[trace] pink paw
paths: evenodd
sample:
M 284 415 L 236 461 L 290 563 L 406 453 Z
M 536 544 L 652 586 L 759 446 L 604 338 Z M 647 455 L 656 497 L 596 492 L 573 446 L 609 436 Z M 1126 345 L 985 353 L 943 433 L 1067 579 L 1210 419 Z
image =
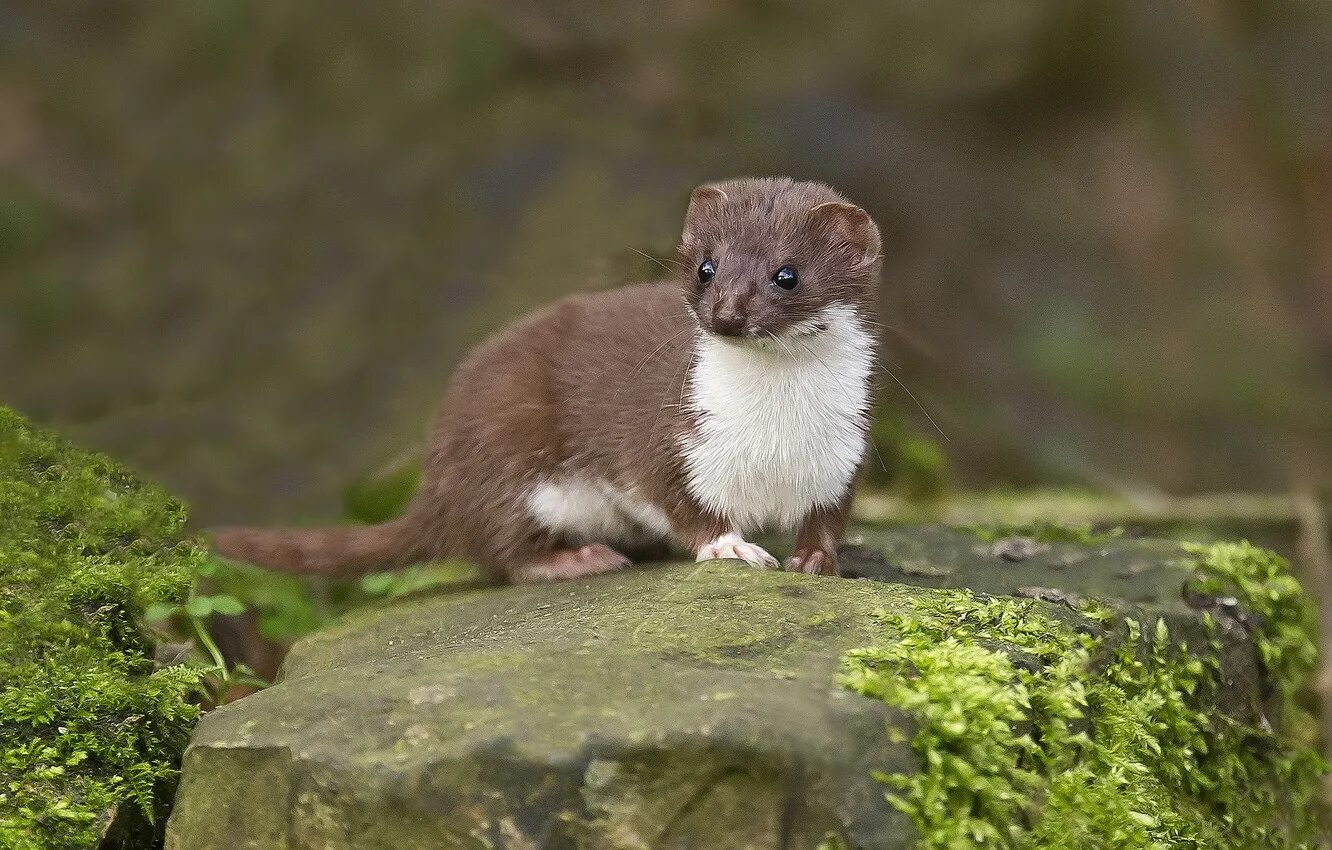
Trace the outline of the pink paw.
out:
M 724 559 L 740 560 L 753 567 L 764 569 L 779 569 L 779 563 L 777 559 L 760 547 L 745 541 L 737 534 L 730 533 L 722 535 L 712 542 L 701 547 L 698 551 L 696 561 Z
M 836 562 L 836 558 L 833 553 L 819 549 L 807 549 L 797 551 L 786 563 L 786 570 L 794 572 L 800 572 L 817 575 L 834 576 L 839 575 Z

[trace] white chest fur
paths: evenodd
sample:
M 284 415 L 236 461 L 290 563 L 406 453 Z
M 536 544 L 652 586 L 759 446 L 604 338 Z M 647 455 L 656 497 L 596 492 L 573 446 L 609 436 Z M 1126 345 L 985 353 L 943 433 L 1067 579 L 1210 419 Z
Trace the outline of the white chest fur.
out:
M 844 495 L 864 454 L 870 402 L 870 380 L 874 362 L 874 339 L 850 307 L 827 307 L 819 317 L 827 330 L 758 344 L 748 341 L 728 341 L 705 335 L 699 339 L 687 395 L 698 420 L 696 429 L 680 438 L 690 492 L 703 506 L 729 519 L 742 534 L 764 528 L 793 529 L 812 507 L 836 504 Z

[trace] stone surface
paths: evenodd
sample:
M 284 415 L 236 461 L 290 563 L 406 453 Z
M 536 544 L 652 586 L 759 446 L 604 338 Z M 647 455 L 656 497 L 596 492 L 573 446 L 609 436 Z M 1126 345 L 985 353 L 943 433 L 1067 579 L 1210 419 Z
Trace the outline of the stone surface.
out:
M 887 803 L 874 773 L 915 773 L 918 759 L 908 743 L 913 722 L 895 709 L 842 688 L 836 680 L 843 653 L 880 638 L 875 611 L 904 611 L 937 590 L 880 581 L 857 581 L 748 570 L 731 563 L 645 567 L 578 582 L 421 597 L 360 614 L 295 646 L 281 684 L 206 715 L 186 755 L 183 780 L 168 832 L 167 848 L 640 847 L 815 847 L 830 836 L 850 847 L 907 847 L 918 840 L 910 819 Z M 1202 646 L 1200 619 L 1179 597 L 1186 571 L 1170 566 L 1165 544 L 1115 540 L 1093 545 L 985 540 L 961 531 L 863 532 L 845 560 L 849 572 L 935 587 L 958 586 L 1034 597 L 1042 612 L 1082 630 L 1102 627 L 1073 609 L 1077 591 L 1124 596 L 1169 620 L 1172 634 Z M 1261 683 L 1247 636 L 1236 623 L 1220 623 L 1220 666 L 1231 687 L 1224 709 L 1240 716 L 1253 711 Z
M 868 526 L 853 530 L 842 550 L 842 574 L 931 588 L 960 588 L 997 595 L 1026 595 L 1022 591 L 1037 588 L 1063 589 L 1083 596 L 1115 598 L 1177 614 L 1188 609 L 1180 591 L 1188 575 L 1180 570 L 1179 544 L 1166 540 L 1129 538 L 1063 529 L 1084 539 L 1063 539 L 1039 528 L 1023 533 L 974 532 L 941 526 L 910 528 L 879 528 Z
M 849 825 L 869 844 L 885 846 L 911 833 L 907 819 L 884 804 L 871 770 L 909 768 L 912 754 L 883 735 L 890 711 L 833 683 L 840 653 L 870 639 L 870 613 L 901 596 L 897 586 L 748 571 L 726 563 L 635 570 L 591 581 L 424 598 L 366 614 L 296 646 L 282 684 L 207 715 L 186 760 L 186 776 L 170 831 L 172 848 L 238 847 L 605 846 L 814 846 L 825 832 Z M 234 794 L 235 782 L 263 775 L 264 795 Z M 734 831 L 721 845 L 713 844 L 719 824 Z

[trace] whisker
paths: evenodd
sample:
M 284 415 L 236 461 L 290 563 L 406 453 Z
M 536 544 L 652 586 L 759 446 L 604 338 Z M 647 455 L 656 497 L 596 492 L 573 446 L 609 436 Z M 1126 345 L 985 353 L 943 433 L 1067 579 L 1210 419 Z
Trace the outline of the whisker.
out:
M 788 356 L 794 356 L 794 354 L 791 350 L 779 336 L 770 331 L 765 334 L 780 346 Z
M 620 382 L 621 389 L 630 380 L 637 375 L 644 365 L 666 347 L 672 343 L 685 333 L 689 333 L 695 330 L 691 327 L 686 327 L 669 337 L 663 342 L 657 346 L 646 356 L 640 361 L 633 371 Z
M 925 340 L 901 325 L 873 322 L 873 326 L 882 334 L 890 334 L 921 356 L 934 361 L 938 357 Z
M 673 374 L 672 382 L 677 379 L 681 380 L 680 402 L 674 407 L 677 411 L 682 407 L 685 388 L 688 382 L 689 373 L 697 353 L 697 346 L 692 346 L 690 356 L 686 361 L 682 369 Z M 656 412 L 649 433 L 647 443 L 651 444 L 655 438 L 656 433 L 663 411 L 671 406 L 667 397 L 663 399 Z M 666 392 L 669 393 L 670 384 L 667 384 Z M 688 330 L 696 330 L 694 327 Z
M 896 382 L 923 414 L 932 426 L 946 442 L 951 442 L 951 438 L 944 431 L 925 407 L 910 389 L 887 365 L 881 362 L 877 364 Z M 911 341 L 915 341 L 901 329 L 895 326 L 886 325 L 871 319 L 862 319 L 877 329 L 890 331 Z M 828 368 L 809 347 L 801 343 L 802 347 L 822 365 L 827 371 Z M 798 338 L 793 338 L 793 341 L 800 342 Z
M 872 421 L 866 429 L 866 437 L 885 475 L 891 476 L 873 434 Z M 835 383 L 841 383 L 836 375 L 818 355 L 807 345 L 798 339 L 793 339 L 802 349 L 818 363 Z
M 669 273 L 673 273 L 679 268 L 684 266 L 676 261 L 658 258 L 634 247 L 629 246 L 631 250 L 648 260 L 656 264 Z M 665 263 L 667 262 L 676 263 L 677 269 L 673 269 Z
M 946 442 L 951 442 L 951 439 L 937 423 L 924 406 L 901 379 L 890 369 L 886 366 L 882 366 L 883 370 L 896 382 L 921 411 L 930 423 Z
M 677 405 L 677 409 L 683 409 L 684 405 L 684 397 L 689 380 L 690 371 L 697 356 L 699 347 L 695 346 L 691 350 L 691 354 L 681 384 L 680 396 Z

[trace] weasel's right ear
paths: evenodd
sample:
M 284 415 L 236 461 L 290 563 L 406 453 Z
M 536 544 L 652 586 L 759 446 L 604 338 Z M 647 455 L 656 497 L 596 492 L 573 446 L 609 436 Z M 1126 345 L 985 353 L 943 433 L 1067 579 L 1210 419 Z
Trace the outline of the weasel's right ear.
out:
M 682 236 L 682 240 L 687 243 L 692 241 L 691 237 L 698 232 L 700 225 L 707 219 L 728 200 L 728 194 L 716 184 L 702 184 L 693 190 L 685 216 Z
M 866 212 L 853 204 L 842 202 L 823 202 L 811 208 L 810 213 L 815 219 L 826 223 L 838 236 L 862 255 L 864 263 L 869 263 L 878 258 L 881 250 L 881 238 L 878 228 Z

